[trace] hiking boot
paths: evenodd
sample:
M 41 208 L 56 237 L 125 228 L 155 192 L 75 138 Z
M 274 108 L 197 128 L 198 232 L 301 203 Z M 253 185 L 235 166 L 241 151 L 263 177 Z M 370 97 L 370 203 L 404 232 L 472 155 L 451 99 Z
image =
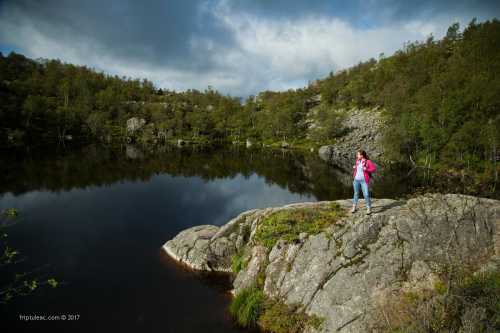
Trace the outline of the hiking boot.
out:
M 353 205 L 351 211 L 351 213 L 354 213 L 356 211 L 356 207 L 357 206 Z
M 368 207 L 366 213 L 367 215 L 371 214 L 371 209 L 372 208 Z

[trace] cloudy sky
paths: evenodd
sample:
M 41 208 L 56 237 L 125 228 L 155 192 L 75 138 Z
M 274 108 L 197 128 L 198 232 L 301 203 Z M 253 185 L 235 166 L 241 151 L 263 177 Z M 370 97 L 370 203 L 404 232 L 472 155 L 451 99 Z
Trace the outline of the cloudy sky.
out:
M 122 76 L 148 78 L 159 87 L 180 90 L 191 88 L 203 90 L 209 85 L 222 92 L 236 96 L 244 96 L 268 89 L 281 90 L 306 86 L 308 81 L 323 77 L 330 72 L 345 68 L 383 53 L 390 55 L 407 41 L 424 40 L 431 34 L 440 39 L 454 21 L 466 26 L 474 16 L 480 21 L 500 16 L 500 1 L 436 0 L 405 1 L 387 0 L 355 0 L 345 1 L 329 0 L 146 0 L 142 1 L 126 0 L 0 0 L 0 52 L 7 53 L 13 50 L 33 58 L 58 58 L 66 62 L 86 65 L 105 72 Z

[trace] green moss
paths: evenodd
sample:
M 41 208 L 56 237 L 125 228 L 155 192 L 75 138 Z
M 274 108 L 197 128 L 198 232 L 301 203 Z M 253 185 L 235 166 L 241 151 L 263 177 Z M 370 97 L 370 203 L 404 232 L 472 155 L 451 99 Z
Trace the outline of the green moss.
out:
M 299 234 L 303 232 L 310 234 L 316 234 L 324 230 L 328 226 L 334 223 L 344 216 L 344 210 L 337 203 L 333 203 L 325 208 L 301 208 L 284 210 L 273 213 L 261 222 L 256 231 L 254 239 L 257 243 L 265 246 L 271 249 L 280 238 L 288 241 L 295 241 L 299 239 Z

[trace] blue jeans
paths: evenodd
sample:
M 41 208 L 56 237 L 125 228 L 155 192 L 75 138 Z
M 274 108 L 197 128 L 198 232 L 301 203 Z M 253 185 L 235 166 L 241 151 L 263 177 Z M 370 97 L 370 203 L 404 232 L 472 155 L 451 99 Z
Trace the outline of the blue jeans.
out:
M 358 180 L 354 179 L 353 184 L 354 190 L 353 205 L 357 205 L 359 197 L 359 188 L 361 185 L 362 193 L 363 191 L 363 196 L 365 199 L 367 209 L 371 207 L 371 203 L 369 193 L 368 185 L 363 178 L 363 180 Z

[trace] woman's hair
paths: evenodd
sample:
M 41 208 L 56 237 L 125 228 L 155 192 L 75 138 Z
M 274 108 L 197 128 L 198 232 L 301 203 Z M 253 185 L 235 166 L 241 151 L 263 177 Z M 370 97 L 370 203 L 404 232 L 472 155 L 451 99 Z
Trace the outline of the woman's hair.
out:
M 362 150 L 358 150 L 358 154 L 359 152 L 364 158 L 368 160 L 369 159 L 367 154 L 366 151 Z

